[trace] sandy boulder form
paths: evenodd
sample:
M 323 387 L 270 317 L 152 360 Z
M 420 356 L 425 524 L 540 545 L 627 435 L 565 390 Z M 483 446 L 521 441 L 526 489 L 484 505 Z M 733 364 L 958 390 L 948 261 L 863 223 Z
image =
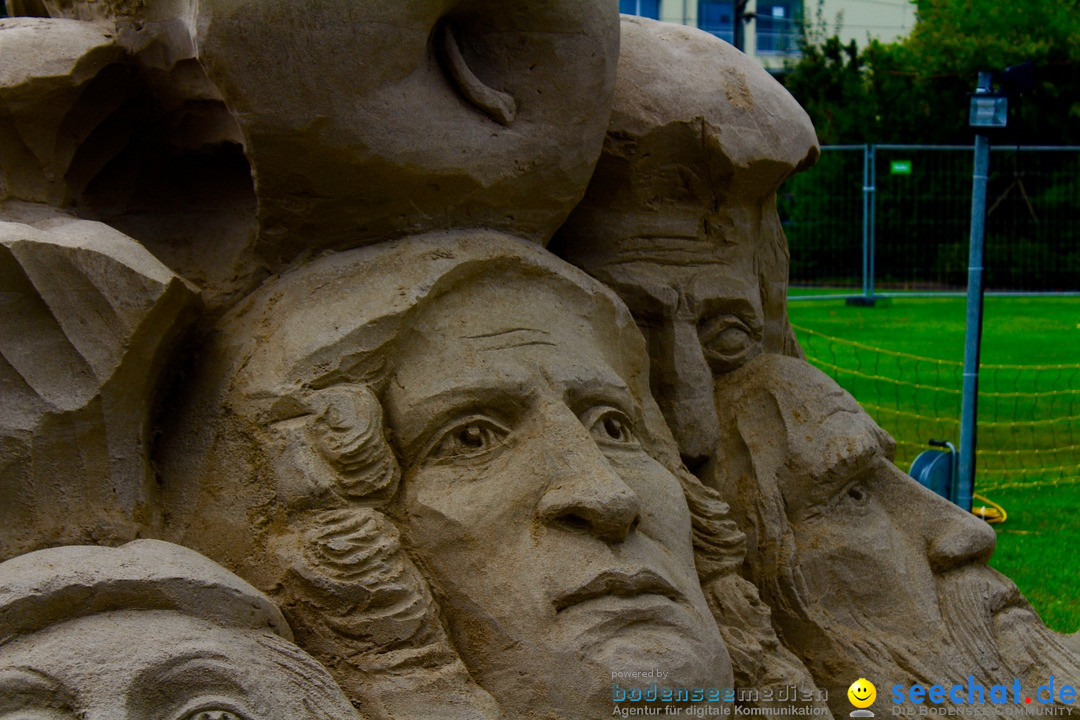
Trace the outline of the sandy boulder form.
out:
M 149 420 L 157 386 L 170 351 L 198 305 L 197 293 L 135 242 L 105 225 L 60 215 L 44 216 L 37 209 L 25 222 L 0 222 L 0 382 L 5 400 L 0 408 L 0 553 L 4 558 L 47 546 L 85 542 L 113 543 L 128 540 L 156 522 L 155 484 L 148 458 Z
M 17 18 L 0 21 L 0 55 L 4 60 L 0 67 L 0 190 L 5 197 L 64 206 L 73 198 L 68 174 L 82 142 L 93 130 L 104 114 L 114 109 L 117 98 L 100 94 L 93 107 L 79 102 L 81 96 L 105 68 L 120 62 L 124 55 L 109 24 L 30 18 Z
M 542 242 L 547 240 L 581 197 L 599 154 L 610 108 L 618 53 L 618 17 L 612 4 L 599 0 L 545 0 L 529 3 L 506 3 L 501 0 L 377 0 L 360 4 L 343 0 L 314 4 L 298 19 L 294 3 L 281 0 L 202 2 L 194 29 L 198 59 L 216 83 L 242 129 L 259 197 L 260 252 L 271 264 L 328 247 L 339 249 L 402 235 L 460 227 L 490 228 Z

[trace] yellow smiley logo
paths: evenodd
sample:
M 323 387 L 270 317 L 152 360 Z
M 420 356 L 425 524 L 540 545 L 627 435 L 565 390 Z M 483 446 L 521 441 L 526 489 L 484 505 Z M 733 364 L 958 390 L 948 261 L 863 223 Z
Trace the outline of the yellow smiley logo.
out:
M 857 708 L 863 709 L 872 705 L 876 698 L 876 689 L 874 685 L 864 678 L 860 678 L 848 688 L 848 697 L 851 704 Z

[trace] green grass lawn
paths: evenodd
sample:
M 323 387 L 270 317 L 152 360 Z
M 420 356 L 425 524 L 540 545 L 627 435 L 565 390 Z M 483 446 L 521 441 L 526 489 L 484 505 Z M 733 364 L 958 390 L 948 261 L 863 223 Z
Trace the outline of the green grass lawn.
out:
M 1070 632 L 1080 629 L 1080 561 L 1074 551 L 1080 544 L 1080 418 L 1080 394 L 1080 298 L 991 298 L 985 301 L 976 491 L 1005 507 L 1010 519 L 997 528 L 999 543 L 992 565 L 1013 578 L 1052 628 Z M 905 470 L 930 437 L 959 444 L 959 416 L 966 304 L 963 298 L 894 298 L 871 308 L 846 306 L 843 300 L 795 300 L 789 304 L 790 316 L 809 358 L 845 386 L 898 441 L 897 462 Z M 1060 366 L 1037 370 L 990 366 Z

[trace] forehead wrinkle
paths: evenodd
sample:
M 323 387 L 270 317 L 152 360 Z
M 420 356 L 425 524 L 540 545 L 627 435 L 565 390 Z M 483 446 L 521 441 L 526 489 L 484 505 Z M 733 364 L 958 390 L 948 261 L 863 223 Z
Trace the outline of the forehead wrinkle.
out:
M 598 258 L 597 265 L 614 267 L 634 263 L 643 263 L 656 266 L 694 267 L 705 267 L 725 264 L 726 260 L 718 251 L 717 245 L 712 240 L 683 236 L 674 236 L 670 234 L 659 234 L 655 235 L 639 235 L 625 239 L 609 253 Z
M 487 347 L 478 348 L 478 352 L 489 352 L 517 348 L 537 346 L 550 347 L 558 347 L 558 344 L 553 342 L 537 340 L 531 341 L 523 340 L 521 341 Z
M 551 335 L 547 331 L 529 328 L 514 328 L 506 330 L 476 335 L 461 337 L 470 344 L 476 345 L 476 352 L 490 352 L 514 348 L 536 346 L 558 347 L 557 343 L 547 339 Z
M 557 343 L 547 339 L 551 334 L 545 330 L 527 327 L 515 327 L 472 335 L 465 335 L 459 336 L 466 344 L 476 346 L 476 352 L 488 352 L 523 347 L 537 346 L 558 347 Z
M 479 340 L 491 338 L 495 338 L 515 333 L 537 333 L 546 336 L 551 334 L 544 330 L 526 327 L 515 327 L 491 332 L 472 335 L 463 335 L 461 339 L 472 340 Z

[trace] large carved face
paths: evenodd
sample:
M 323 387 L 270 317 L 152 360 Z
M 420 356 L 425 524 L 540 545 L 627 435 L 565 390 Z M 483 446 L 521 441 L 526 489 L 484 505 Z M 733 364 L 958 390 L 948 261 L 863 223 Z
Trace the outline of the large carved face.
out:
M 0 718 L 41 718 L 51 720 L 142 720 L 146 718 L 168 720 L 358 720 L 358 716 L 322 668 L 292 645 L 268 632 L 228 629 L 172 611 L 120 611 L 92 615 L 50 627 L 0 647 Z
M 755 62 L 722 41 L 699 31 L 638 18 L 625 18 L 613 113 L 601 159 L 585 197 L 556 238 L 553 249 L 620 293 L 647 337 L 652 366 L 652 388 L 689 468 L 695 470 L 710 456 L 717 437 L 718 419 L 712 396 L 712 378 L 736 368 L 760 352 L 785 352 L 791 344 L 786 314 L 787 250 L 776 206 L 776 190 L 789 175 L 813 163 L 818 151 L 809 118 L 790 95 Z
M 304 4 L 302 13 L 288 0 L 200 0 L 196 21 L 197 55 L 239 121 L 257 184 L 265 244 L 278 245 L 292 232 L 298 236 L 279 247 L 284 258 L 318 244 L 341 246 L 447 227 L 487 227 L 537 239 L 549 238 L 583 193 L 599 152 L 609 112 L 618 52 L 618 11 L 613 0 L 337 0 Z
M 408 545 L 433 582 L 459 650 L 479 683 L 519 713 L 540 703 L 564 718 L 594 718 L 610 713 L 611 670 L 661 668 L 678 684 L 719 687 L 730 678 L 729 660 L 701 592 L 694 565 L 688 508 L 677 479 L 653 457 L 643 398 L 641 346 L 626 345 L 609 308 L 568 283 L 543 282 L 517 274 L 491 277 L 443 296 L 423 314 L 395 361 L 386 396 L 389 425 L 402 450 L 404 471 L 400 510 Z
M 851 676 L 871 677 L 876 684 L 962 681 L 970 671 L 992 683 L 1032 670 L 1031 658 L 1015 638 L 1023 634 L 1041 638 L 1047 648 L 1056 647 L 1012 583 L 985 565 L 995 546 L 995 534 L 987 524 L 921 486 L 890 462 L 892 442 L 850 396 L 832 380 L 803 361 L 777 356 L 764 356 L 717 382 L 717 405 L 726 409 L 721 430 L 723 448 L 705 470 L 706 481 L 719 487 L 732 504 L 733 516 L 749 534 L 748 567 L 781 628 L 788 645 L 808 663 L 818 682 L 840 697 Z
M 596 718 L 611 713 L 611 671 L 660 668 L 679 685 L 724 687 L 732 678 L 729 657 L 703 595 L 695 564 L 689 506 L 677 476 L 678 451 L 650 394 L 644 342 L 627 310 L 608 289 L 535 245 L 494 233 L 464 232 L 411 238 L 321 258 L 267 285 L 222 322 L 190 406 L 176 413 L 184 427 L 161 458 L 172 525 L 183 542 L 227 563 L 272 592 L 291 587 L 299 596 L 282 604 L 306 609 L 290 618 L 317 658 L 334 664 L 344 687 L 361 688 L 373 684 L 366 667 L 399 657 L 414 683 L 431 691 L 441 669 L 416 664 L 420 651 L 454 657 L 510 717 Z M 429 583 L 438 607 L 384 558 L 398 552 L 397 533 L 381 533 L 372 513 L 399 529 L 404 550 Z M 338 527 L 310 526 L 330 516 L 347 519 Z M 401 674 L 385 674 L 385 682 L 402 685 Z M 286 557 L 274 547 L 297 547 Z M 297 572 L 311 583 L 296 585 Z
M 758 228 L 758 220 L 734 226 L 743 230 L 743 235 L 702 222 L 704 213 L 700 207 L 692 213 L 688 211 L 685 236 L 672 224 L 655 235 L 639 229 L 617 243 L 607 246 L 608 253 L 593 253 L 587 261 L 576 257 L 590 273 L 614 289 L 627 304 L 649 344 L 652 390 L 676 439 L 685 463 L 695 471 L 710 455 L 717 439 L 718 421 L 713 394 L 713 378 L 738 367 L 763 351 L 764 319 L 761 293 L 751 253 L 758 239 L 745 234 L 748 227 Z

